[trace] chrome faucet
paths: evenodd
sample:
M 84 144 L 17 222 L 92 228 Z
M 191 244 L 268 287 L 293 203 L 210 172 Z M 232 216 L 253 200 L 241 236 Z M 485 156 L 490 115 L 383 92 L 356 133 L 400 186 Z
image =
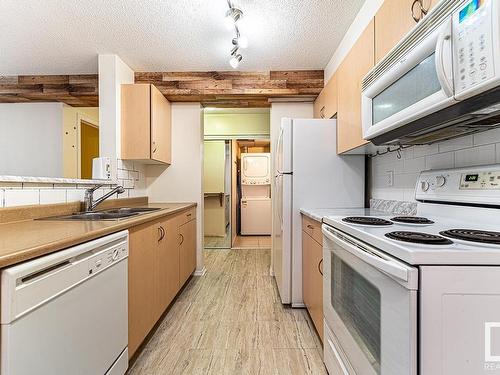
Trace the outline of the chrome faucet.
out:
M 121 194 L 125 192 L 125 190 L 122 186 L 118 186 L 111 191 L 106 194 L 102 197 L 94 201 L 93 194 L 96 190 L 104 185 L 97 185 L 92 188 L 87 189 L 85 192 L 84 205 L 86 213 L 87 212 L 93 211 L 98 205 L 108 198 L 114 194 Z

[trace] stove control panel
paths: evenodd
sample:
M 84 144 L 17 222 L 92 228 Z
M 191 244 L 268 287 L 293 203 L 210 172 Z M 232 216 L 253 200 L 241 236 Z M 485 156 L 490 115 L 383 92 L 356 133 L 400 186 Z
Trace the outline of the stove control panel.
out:
M 460 189 L 467 190 L 473 190 L 500 189 L 500 170 L 496 171 L 490 171 L 474 172 L 462 173 L 460 183 Z
M 415 194 L 416 200 L 430 202 L 441 202 L 468 203 L 483 205 L 487 205 L 500 206 L 500 164 L 496 165 L 481 166 L 443 170 L 435 170 L 423 171 L 420 175 L 416 185 Z

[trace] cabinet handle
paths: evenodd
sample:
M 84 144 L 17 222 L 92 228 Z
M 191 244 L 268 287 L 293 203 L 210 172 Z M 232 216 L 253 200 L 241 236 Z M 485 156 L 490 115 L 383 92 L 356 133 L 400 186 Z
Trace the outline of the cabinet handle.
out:
M 179 245 L 182 245 L 184 241 L 184 236 L 181 234 L 180 233 L 181 241 Z
M 320 118 L 323 118 L 321 119 L 325 118 L 324 112 L 325 108 L 325 106 L 323 106 L 320 110 Z
M 323 277 L 323 260 L 322 258 L 318 264 L 318 270 Z
M 193 215 L 190 213 L 188 213 L 187 216 L 189 218 Z
M 313 230 L 315 228 L 310 224 L 308 224 L 307 227 L 308 228 Z
M 428 12 L 428 9 L 426 9 L 423 3 L 424 0 L 414 0 L 411 6 L 411 13 L 412 17 L 417 24 Z M 416 9 L 419 9 L 420 14 L 417 16 L 415 13 L 415 6 L 418 4 L 419 7 Z
M 157 142 L 153 141 L 153 151 L 151 152 L 156 153 L 157 149 L 156 143 Z
M 159 236 L 160 236 L 158 240 L 158 242 L 162 241 L 164 238 L 166 233 L 164 228 L 161 226 L 159 227 L 158 228 Z

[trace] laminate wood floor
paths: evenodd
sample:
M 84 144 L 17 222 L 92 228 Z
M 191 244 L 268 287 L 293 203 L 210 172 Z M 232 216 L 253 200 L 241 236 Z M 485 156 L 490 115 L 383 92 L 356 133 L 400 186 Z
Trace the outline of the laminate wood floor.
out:
M 204 277 L 193 277 L 181 293 L 131 368 L 129 374 L 270 374 L 327 374 L 322 361 L 322 349 L 320 341 L 305 309 L 293 309 L 283 306 L 280 302 L 274 279 L 269 276 L 270 249 L 241 249 L 237 250 L 204 250 L 207 273 Z

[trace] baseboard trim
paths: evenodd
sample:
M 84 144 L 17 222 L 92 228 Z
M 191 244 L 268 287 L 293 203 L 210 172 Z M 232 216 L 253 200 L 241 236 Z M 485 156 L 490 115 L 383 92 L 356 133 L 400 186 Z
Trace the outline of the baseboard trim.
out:
M 271 266 L 269 270 L 269 274 L 272 278 L 273 277 L 275 276 L 273 270 Z
M 293 303 L 291 304 L 292 308 L 304 308 L 306 307 L 304 303 Z
M 193 274 L 195 276 L 199 276 L 197 277 L 203 276 L 205 275 L 207 271 L 205 267 L 204 267 L 200 270 L 197 269 Z

